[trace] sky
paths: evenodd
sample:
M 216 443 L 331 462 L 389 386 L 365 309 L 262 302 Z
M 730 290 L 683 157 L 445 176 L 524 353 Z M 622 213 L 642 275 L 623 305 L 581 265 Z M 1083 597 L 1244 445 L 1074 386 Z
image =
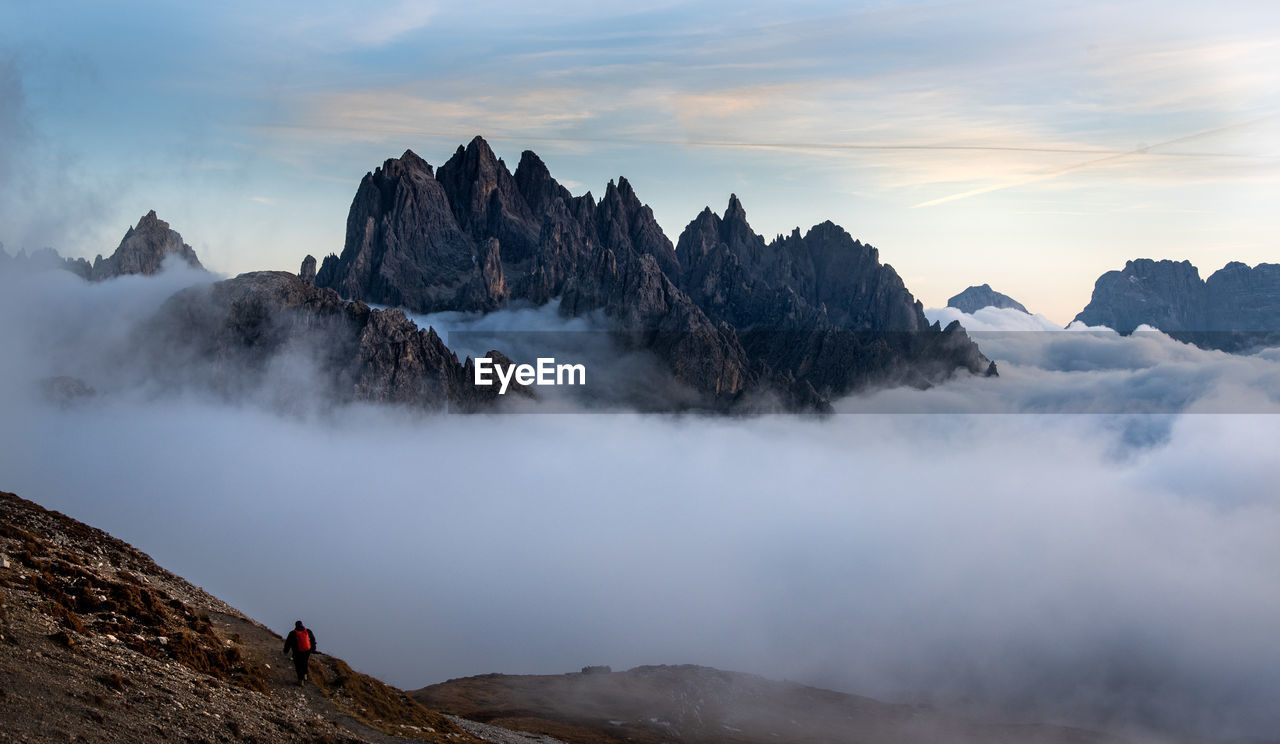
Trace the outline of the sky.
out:
M 513 168 L 523 149 L 534 149 L 572 192 L 601 194 L 609 179 L 627 176 L 672 240 L 705 205 L 722 211 L 730 193 L 739 195 L 757 232 L 770 236 L 830 219 L 878 249 L 927 307 L 938 307 L 967 285 L 988 283 L 1062 325 L 1087 304 L 1094 279 L 1136 257 L 1190 259 L 1205 276 L 1232 259 L 1254 264 L 1274 258 L 1280 173 L 1280 6 L 1230 0 L 1214 3 L 839 2 L 753 3 L 360 3 L 5 2 L 0 11 L 0 239 L 10 252 L 50 246 L 71 257 L 111 253 L 127 227 L 152 208 L 180 232 L 213 271 L 296 270 L 303 256 L 341 252 L 347 208 L 363 173 L 411 148 L 436 166 L 475 134 L 483 135 Z

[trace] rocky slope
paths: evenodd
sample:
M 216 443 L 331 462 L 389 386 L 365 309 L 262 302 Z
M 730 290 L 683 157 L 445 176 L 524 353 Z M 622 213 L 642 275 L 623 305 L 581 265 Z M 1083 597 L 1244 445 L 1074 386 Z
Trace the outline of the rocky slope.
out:
M 1187 261 L 1138 259 L 1127 262 L 1123 270 L 1107 272 L 1097 279 L 1090 302 L 1074 319 L 1090 325 L 1105 325 L 1121 333 L 1130 333 L 1140 325 L 1148 325 L 1204 347 L 1230 350 L 1243 349 L 1280 340 L 1280 264 L 1260 264 L 1252 268 L 1240 262 L 1232 262 L 1202 281 L 1198 269 Z
M 344 250 L 323 260 L 313 282 L 352 299 L 400 306 L 422 313 L 444 310 L 489 311 L 518 299 L 540 304 L 561 296 L 561 312 L 575 316 L 598 312 L 611 319 L 626 347 L 654 352 L 678 381 L 723 403 L 763 390 L 779 392 L 790 407 L 811 407 L 827 397 L 874 384 L 930 384 L 960 369 L 983 374 L 991 366 L 958 327 L 947 332 L 926 322 L 922 309 L 890 266 L 879 263 L 878 252 L 829 222 L 767 244 L 751 231 L 740 203 L 733 197 L 723 219 L 705 209 L 673 246 L 625 178 L 609 184 L 598 203 L 590 193 L 576 198 L 553 178 L 540 158 L 527 150 L 513 175 L 482 138 L 476 137 L 436 170 L 410 151 L 364 177 L 351 206 Z M 309 276 L 314 259 L 308 256 L 301 274 Z
M 955 308 L 967 313 L 971 314 L 984 307 L 1007 308 L 1017 309 L 1025 313 L 1029 313 L 1023 305 L 1007 295 L 994 291 L 988 283 L 978 286 L 971 286 L 949 299 L 946 306 Z
M 318 288 L 286 272 L 254 272 L 209 285 L 190 288 L 173 295 L 136 335 L 148 375 L 164 384 L 212 389 L 234 399 L 265 395 L 268 403 L 287 408 L 316 400 L 331 403 L 358 401 L 402 404 L 436 410 L 448 408 L 468 410 L 494 398 L 495 391 L 474 387 L 468 360 L 461 363 L 432 329 L 421 330 L 398 309 L 375 310 L 360 302 L 343 301 L 334 290 Z
M 592 668 L 581 673 L 550 676 L 489 675 L 453 680 L 410 693 L 418 702 L 475 720 L 554 737 L 571 744 L 680 742 L 687 744 L 758 744 L 778 742 L 860 742 L 866 744 L 956 743 L 1083 744 L 1117 743 L 1123 740 L 1098 732 L 1048 725 L 1002 725 L 946 715 L 928 707 L 884 703 L 872 699 L 698 666 L 646 666 L 615 674 Z
M 313 685 L 297 688 L 290 662 L 279 654 L 284 639 L 198 588 L 157 566 L 148 556 L 105 533 L 7 493 L 0 493 L 0 741 L 148 742 L 285 742 L 378 743 L 408 740 L 463 743 L 485 741 L 384 683 L 354 671 L 343 660 L 320 653 L 311 658 Z

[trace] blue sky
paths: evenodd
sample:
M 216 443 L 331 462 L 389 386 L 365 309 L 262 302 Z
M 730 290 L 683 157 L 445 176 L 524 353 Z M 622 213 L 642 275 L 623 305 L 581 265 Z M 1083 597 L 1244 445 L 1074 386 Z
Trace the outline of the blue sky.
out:
M 1255 2 L 1184 3 L 812 2 L 776 6 L 735 3 L 541 3 L 535 9 L 507 3 L 257 3 L 10 2 L 0 6 L 0 237 L 10 251 L 52 246 L 68 256 L 110 252 L 128 225 L 152 208 L 182 233 L 209 267 L 224 274 L 271 267 L 295 270 L 303 255 L 341 251 L 347 208 L 362 174 L 409 147 L 437 166 L 473 134 L 482 134 L 513 167 L 522 149 L 536 150 L 571 191 L 601 193 L 608 180 L 625 174 L 673 240 L 704 205 L 722 211 L 731 191 L 740 195 L 754 228 L 767 236 L 830 219 L 879 249 L 926 305 L 936 306 L 969 284 L 987 282 L 1062 323 L 1084 306 L 1097 275 L 1136 257 L 1191 259 L 1205 276 L 1229 260 L 1276 261 L 1280 160 L 1280 6 Z

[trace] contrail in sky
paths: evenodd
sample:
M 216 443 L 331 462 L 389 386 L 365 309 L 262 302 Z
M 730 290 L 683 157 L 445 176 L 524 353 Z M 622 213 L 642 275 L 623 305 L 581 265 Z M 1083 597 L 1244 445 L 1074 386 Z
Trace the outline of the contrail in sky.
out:
M 1011 182 L 986 186 L 919 203 L 911 208 L 928 207 L 1058 177 L 1079 170 L 1136 155 L 1148 154 L 1155 149 L 1216 135 L 1226 131 L 1253 125 L 1276 118 L 1275 114 L 1246 122 L 1229 125 L 1173 139 L 1128 151 L 1120 151 L 1098 158 L 1055 170 L 1030 176 Z M 1170 155 L 1175 153 L 1156 153 Z

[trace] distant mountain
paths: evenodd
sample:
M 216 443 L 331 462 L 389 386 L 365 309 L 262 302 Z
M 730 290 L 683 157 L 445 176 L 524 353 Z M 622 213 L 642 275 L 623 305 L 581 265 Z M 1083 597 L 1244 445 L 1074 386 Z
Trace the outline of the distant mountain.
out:
M 680 382 L 722 403 L 767 390 L 779 394 L 788 408 L 823 407 L 825 399 L 873 384 L 930 385 L 960 370 L 981 374 L 994 369 L 960 327 L 932 327 L 892 267 L 879 263 L 878 252 L 829 222 L 767 243 L 752 231 L 735 196 L 722 218 L 707 209 L 687 227 L 674 248 L 625 178 L 610 183 L 598 203 L 590 193 L 576 198 L 553 178 L 540 157 L 526 150 L 513 175 L 482 138 L 476 137 L 436 170 L 410 150 L 363 178 L 348 215 L 346 242 L 342 254 L 325 257 L 314 277 L 315 286 L 332 288 L 348 299 L 401 306 L 419 314 L 445 310 L 490 311 L 518 300 L 541 304 L 559 296 L 561 312 L 573 316 L 599 312 L 611 320 L 625 346 L 653 352 Z M 300 274 L 309 277 L 315 259 L 308 257 Z
M 406 740 L 466 743 L 495 740 L 478 738 L 439 712 L 424 708 L 400 691 L 355 670 L 340 659 L 323 652 L 310 658 L 312 684 L 298 688 L 289 661 L 281 662 L 282 637 L 181 578 L 158 566 L 150 557 L 110 535 L 11 494 L 0 492 L 0 709 L 0 738 L 13 741 L 228 742 L 292 743 L 301 741 L 352 744 Z
M 1240 262 L 1231 262 L 1202 282 L 1197 268 L 1187 261 L 1138 259 L 1127 262 L 1123 270 L 1106 272 L 1097 280 L 1090 302 L 1074 319 L 1089 325 L 1104 325 L 1122 333 L 1130 333 L 1140 325 L 1148 325 L 1204 347 L 1230 350 L 1248 348 L 1261 343 L 1273 343 L 1280 339 L 1280 264 L 1259 264 L 1252 268 Z
M 183 242 L 182 236 L 175 231 L 152 210 L 140 219 L 136 227 L 129 228 L 113 254 L 105 259 L 100 253 L 91 264 L 84 258 L 64 259 L 53 248 L 45 248 L 28 255 L 23 251 L 13 258 L 0 249 L 0 269 L 16 267 L 39 270 L 59 268 L 68 270 L 90 281 L 99 281 L 125 275 L 154 275 L 160 271 L 163 261 L 171 255 L 176 256 L 193 268 L 204 269 L 193 248 Z
M 948 300 L 947 307 L 955 308 L 967 313 L 971 314 L 984 307 L 1007 308 L 1016 309 L 1029 314 L 1026 308 L 1020 303 L 1008 296 L 993 290 L 990 285 L 985 283 L 979 286 L 971 286 Z
M 97 281 L 123 275 L 137 274 L 152 275 L 159 272 L 163 261 L 170 256 L 176 256 L 193 268 L 203 268 L 193 249 L 183 242 L 182 235 L 171 229 L 168 222 L 159 219 L 153 209 L 140 219 L 136 227 L 129 229 L 113 254 L 104 260 L 100 254 L 95 258 L 88 278 Z
M 641 666 L 625 672 L 609 673 L 605 668 L 586 668 L 579 674 L 514 676 L 494 674 L 449 681 L 409 693 L 417 702 L 473 720 L 555 738 L 571 744 L 619 743 L 652 744 L 763 744 L 777 742 L 856 742 L 894 744 L 949 742 L 956 744 L 1031 742 L 1038 744 L 1117 744 L 1124 740 L 1102 733 L 1067 727 L 1024 723 L 1007 725 L 963 718 L 925 706 L 885 703 L 872 699 L 701 666 Z

